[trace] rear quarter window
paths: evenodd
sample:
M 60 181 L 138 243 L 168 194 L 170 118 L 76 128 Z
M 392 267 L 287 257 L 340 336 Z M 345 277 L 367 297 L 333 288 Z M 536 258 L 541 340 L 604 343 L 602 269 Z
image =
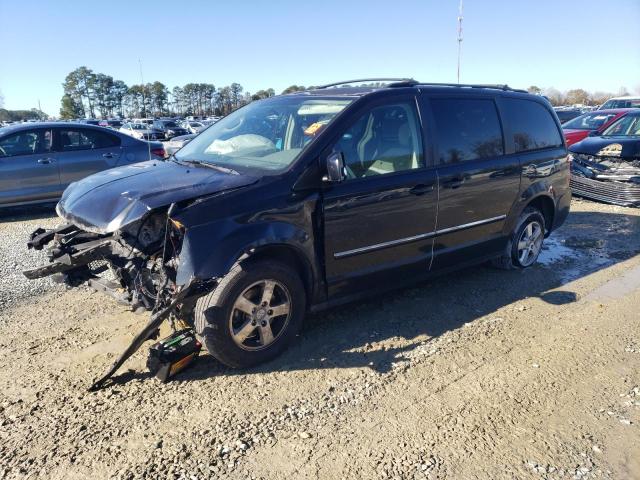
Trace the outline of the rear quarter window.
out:
M 502 98 L 501 103 L 501 109 L 506 130 L 511 132 L 512 139 L 516 153 L 563 146 L 562 137 L 553 117 L 547 108 L 535 101 L 510 98 Z

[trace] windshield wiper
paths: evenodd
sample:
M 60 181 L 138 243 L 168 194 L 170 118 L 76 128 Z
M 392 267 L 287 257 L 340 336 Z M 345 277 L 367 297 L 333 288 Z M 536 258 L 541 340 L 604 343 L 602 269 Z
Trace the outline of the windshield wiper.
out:
M 185 160 L 179 160 L 179 162 L 190 164 L 192 164 L 214 169 L 222 172 L 235 175 L 239 175 L 239 173 L 232 169 L 218 165 L 213 163 L 200 160 L 189 159 Z

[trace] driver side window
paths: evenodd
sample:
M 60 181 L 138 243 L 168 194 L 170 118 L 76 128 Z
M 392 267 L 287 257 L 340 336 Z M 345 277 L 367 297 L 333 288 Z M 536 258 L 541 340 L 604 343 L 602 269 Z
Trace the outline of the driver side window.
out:
M 410 102 L 402 102 L 375 107 L 363 114 L 342 136 L 335 146 L 333 151 L 340 151 L 343 155 L 347 179 L 353 179 L 380 175 L 421 168 L 424 167 L 420 129 L 414 104 Z

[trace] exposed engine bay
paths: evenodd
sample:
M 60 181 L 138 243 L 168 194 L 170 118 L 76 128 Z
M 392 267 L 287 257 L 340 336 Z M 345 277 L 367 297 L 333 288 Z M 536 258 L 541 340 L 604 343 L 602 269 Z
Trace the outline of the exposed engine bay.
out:
M 72 224 L 67 224 L 52 230 L 39 229 L 32 233 L 28 247 L 40 250 L 46 246 L 50 264 L 24 273 L 30 279 L 53 275 L 56 281 L 72 286 L 87 285 L 111 295 L 121 303 L 130 305 L 133 310 L 152 310 L 175 290 L 176 271 L 180 250 L 182 231 L 163 213 L 155 212 L 112 233 L 104 234 L 88 232 Z
M 91 390 L 98 389 L 146 340 L 155 338 L 163 321 L 169 319 L 176 330 L 175 321 L 182 327 L 192 327 L 191 312 L 198 297 L 213 287 L 207 283 L 197 282 L 193 279 L 185 285 L 176 285 L 176 274 L 179 262 L 184 230 L 180 223 L 170 218 L 171 206 L 168 210 L 151 212 L 139 220 L 128 224 L 112 233 L 95 233 L 87 231 L 73 224 L 66 224 L 51 230 L 38 229 L 33 232 L 27 246 L 40 251 L 46 246 L 50 264 L 23 272 L 27 278 L 33 279 L 52 275 L 55 280 L 71 287 L 85 285 L 114 297 L 119 303 L 127 305 L 134 311 L 151 311 L 152 315 L 148 323 L 104 376 L 92 385 Z
M 640 159 L 629 159 L 616 156 L 597 156 L 581 154 L 573 154 L 571 185 L 573 193 L 583 197 L 623 206 L 640 206 Z

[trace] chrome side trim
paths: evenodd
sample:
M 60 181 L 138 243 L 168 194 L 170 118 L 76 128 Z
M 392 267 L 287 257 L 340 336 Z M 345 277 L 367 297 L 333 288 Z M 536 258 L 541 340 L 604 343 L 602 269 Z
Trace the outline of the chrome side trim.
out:
M 341 252 L 335 253 L 334 258 L 338 259 L 371 251 L 412 242 L 423 239 L 427 239 L 436 235 L 436 231 L 428 233 L 421 234 L 410 237 L 389 241 Z
M 460 230 L 473 227 L 495 222 L 506 219 L 506 215 L 499 215 L 501 216 L 494 217 L 473 222 L 457 226 L 439 230 L 436 231 L 436 235 L 439 235 L 449 233 Z
M 505 219 L 507 215 L 499 215 L 501 216 L 494 217 L 452 227 L 431 232 L 375 244 L 346 251 L 334 253 L 334 258 L 338 259 L 386 248 L 413 242 L 416 241 L 430 238 L 449 233 L 499 221 Z

